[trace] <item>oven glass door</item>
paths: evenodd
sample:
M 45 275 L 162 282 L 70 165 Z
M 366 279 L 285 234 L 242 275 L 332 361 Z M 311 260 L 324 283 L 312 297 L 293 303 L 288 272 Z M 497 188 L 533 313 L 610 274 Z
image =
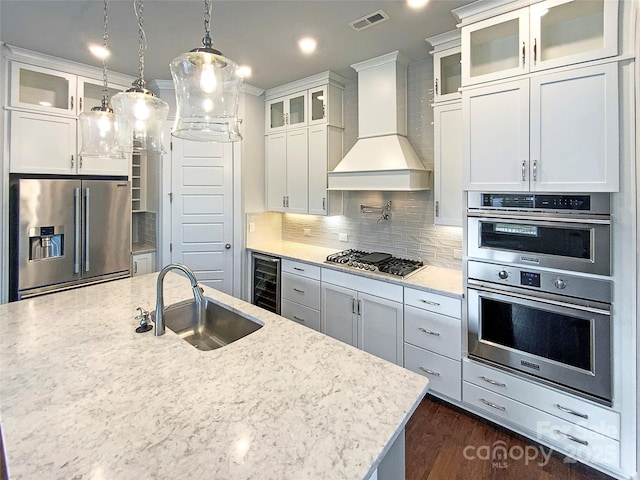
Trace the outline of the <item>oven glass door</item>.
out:
M 583 223 L 560 221 L 521 219 L 505 217 L 501 218 L 468 216 L 469 256 L 473 258 L 567 270 L 605 275 L 610 275 L 610 225 L 606 223 Z
M 528 294 L 501 290 L 484 286 L 475 286 L 470 284 L 468 288 L 469 352 L 470 356 L 489 361 L 553 383 L 600 399 L 611 400 L 610 316 L 609 311 L 540 298 Z

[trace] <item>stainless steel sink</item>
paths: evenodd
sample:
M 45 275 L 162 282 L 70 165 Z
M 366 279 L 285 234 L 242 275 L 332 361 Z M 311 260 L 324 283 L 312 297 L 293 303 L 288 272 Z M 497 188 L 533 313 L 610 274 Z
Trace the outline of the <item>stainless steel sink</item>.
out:
M 203 351 L 213 350 L 224 346 L 248 335 L 262 327 L 262 325 L 250 319 L 236 313 L 217 304 L 205 297 L 201 314 L 194 300 L 188 300 L 167 306 L 164 310 L 164 320 L 167 327 L 196 348 Z

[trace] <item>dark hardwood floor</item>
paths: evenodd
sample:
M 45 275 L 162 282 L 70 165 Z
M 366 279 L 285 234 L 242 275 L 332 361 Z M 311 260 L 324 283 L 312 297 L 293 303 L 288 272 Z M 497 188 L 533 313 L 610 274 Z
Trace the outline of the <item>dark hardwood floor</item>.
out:
M 612 478 L 580 463 L 565 460 L 564 456 L 556 452 L 549 456 L 550 449 L 481 418 L 466 412 L 428 395 L 421 403 L 407 425 L 405 435 L 406 447 L 406 480 L 475 480 L 479 479 L 522 480 L 608 480 Z M 491 460 L 491 455 L 499 447 L 506 449 L 507 457 L 502 461 Z

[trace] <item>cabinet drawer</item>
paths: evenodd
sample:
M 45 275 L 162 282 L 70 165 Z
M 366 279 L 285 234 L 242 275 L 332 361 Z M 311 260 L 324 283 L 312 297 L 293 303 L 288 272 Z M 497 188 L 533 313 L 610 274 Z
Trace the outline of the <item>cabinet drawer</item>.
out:
M 287 299 L 308 307 L 318 310 L 320 309 L 320 281 L 284 272 L 282 275 L 281 293 L 282 299 Z
M 448 358 L 414 346 L 410 344 L 405 343 L 404 348 L 404 364 L 406 368 L 429 378 L 429 391 L 445 395 L 458 401 L 461 401 L 461 375 L 460 362 L 452 360 Z
M 404 329 L 405 341 L 413 345 L 432 351 L 459 361 L 461 357 L 461 321 L 456 319 L 410 306 L 404 306 Z
M 606 408 L 556 390 L 472 361 L 467 360 L 463 362 L 463 376 L 465 381 L 475 384 L 483 388 L 509 397 L 555 416 L 615 439 L 619 441 L 620 418 L 618 413 Z
M 320 332 L 320 312 L 317 310 L 309 308 L 286 299 L 283 299 L 281 303 L 281 315 L 286 318 L 290 319 L 315 330 Z
M 283 259 L 282 262 L 282 271 L 306 277 L 317 280 L 320 280 L 320 267 L 318 266 L 311 265 L 307 263 L 294 261 L 293 260 Z
M 527 405 L 464 381 L 462 386 L 464 403 L 486 412 L 492 416 L 505 420 L 530 432 L 533 438 L 560 446 L 564 452 L 575 458 L 588 460 L 617 469 L 620 461 L 620 443 L 615 440 L 531 407 Z
M 381 280 L 374 279 L 363 276 L 343 272 L 327 268 L 322 268 L 322 281 L 327 283 L 362 292 L 399 303 L 403 302 L 403 287 L 399 285 Z
M 456 318 L 461 318 L 461 300 L 456 298 L 441 295 L 416 289 L 404 288 L 404 304 L 415 307 Z

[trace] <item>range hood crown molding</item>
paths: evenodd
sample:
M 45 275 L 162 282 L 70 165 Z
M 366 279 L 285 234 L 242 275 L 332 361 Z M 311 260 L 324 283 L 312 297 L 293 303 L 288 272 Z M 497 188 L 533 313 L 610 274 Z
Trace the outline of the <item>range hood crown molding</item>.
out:
M 328 175 L 328 190 L 371 190 L 394 191 L 428 190 L 431 184 L 431 172 L 426 169 L 407 138 L 407 72 L 408 58 L 399 51 L 397 51 L 351 65 L 358 73 L 358 140 L 339 164 Z

